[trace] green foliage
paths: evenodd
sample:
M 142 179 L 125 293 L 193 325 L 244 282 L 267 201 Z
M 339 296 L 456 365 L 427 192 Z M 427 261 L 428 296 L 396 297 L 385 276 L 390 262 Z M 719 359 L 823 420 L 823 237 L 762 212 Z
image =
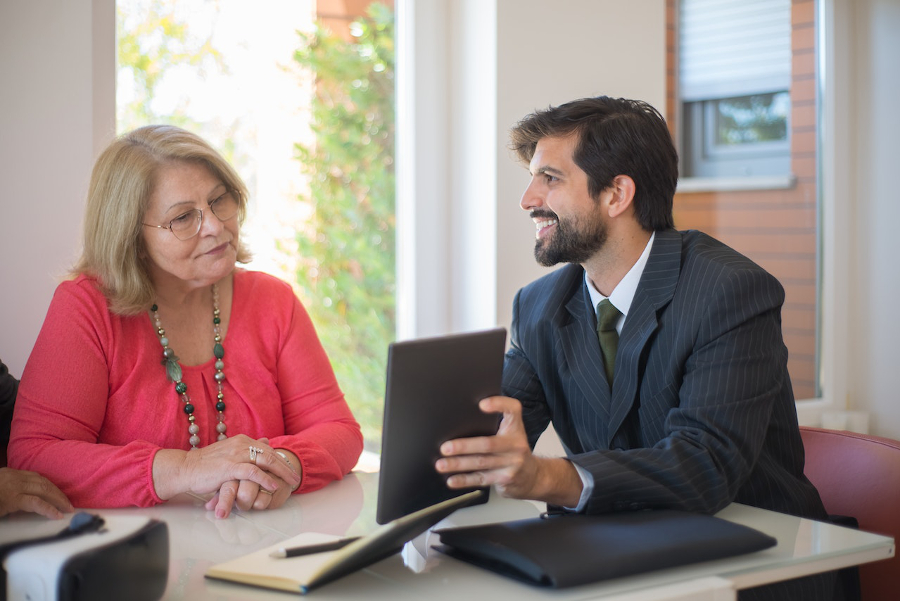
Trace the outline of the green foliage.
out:
M 788 92 L 767 93 L 742 97 L 725 99 L 717 101 L 717 143 L 735 145 L 740 144 L 787 140 L 787 125 L 790 100 Z
M 188 25 L 176 16 L 174 0 L 149 0 L 149 2 L 117 2 L 117 86 L 129 86 L 132 93 L 129 101 L 117 103 L 117 130 L 123 133 L 145 125 L 163 123 L 174 125 L 202 134 L 203 127 L 188 115 L 189 97 L 181 97 L 179 106 L 161 113 L 153 108 L 165 78 L 180 70 L 188 70 L 193 77 L 202 77 L 208 69 L 226 70 L 221 53 L 211 45 L 210 36 L 202 38 L 195 35 Z M 225 157 L 231 159 L 232 152 Z
M 297 234 L 300 262 L 296 280 L 350 406 L 362 426 L 368 447 L 374 447 L 380 439 L 387 344 L 395 338 L 395 313 L 394 32 L 392 11 L 380 4 L 372 4 L 366 17 L 351 24 L 353 40 L 349 42 L 318 26 L 310 34 L 301 34 L 302 43 L 294 58 L 299 65 L 315 74 L 316 82 L 310 122 L 316 140 L 309 145 L 296 145 L 297 156 L 310 184 L 309 197 L 300 198 L 315 208 L 307 230 Z

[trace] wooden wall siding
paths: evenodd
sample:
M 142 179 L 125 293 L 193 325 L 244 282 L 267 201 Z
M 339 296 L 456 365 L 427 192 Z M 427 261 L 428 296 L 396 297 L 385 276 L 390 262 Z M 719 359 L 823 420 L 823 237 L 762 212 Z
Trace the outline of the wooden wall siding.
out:
M 667 53 L 666 62 L 666 102 L 665 113 L 670 132 L 676 140 L 676 117 L 678 105 L 677 68 L 677 32 L 676 28 L 677 18 L 677 11 L 676 0 L 666 0 L 666 40 L 665 44 Z
M 817 262 L 816 121 L 815 48 L 815 0 L 792 0 L 791 168 L 797 184 L 790 189 L 718 193 L 682 193 L 676 195 L 674 209 L 676 225 L 679 229 L 699 229 L 723 241 L 752 259 L 778 278 L 786 290 L 786 301 L 782 314 L 783 332 L 789 352 L 789 367 L 795 394 L 798 399 L 811 398 L 816 394 Z M 667 0 L 667 112 L 670 129 L 675 133 L 677 126 L 677 23 L 676 0 Z

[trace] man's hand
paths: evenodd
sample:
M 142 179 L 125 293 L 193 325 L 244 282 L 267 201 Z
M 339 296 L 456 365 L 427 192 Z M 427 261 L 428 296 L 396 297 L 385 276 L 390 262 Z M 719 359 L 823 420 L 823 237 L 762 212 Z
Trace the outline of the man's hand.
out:
M 51 482 L 37 473 L 7 468 L 0 468 L 0 516 L 19 511 L 25 511 L 34 512 L 49 518 L 58 519 L 62 518 L 64 513 L 72 513 L 74 509 L 66 496 Z
M 446 482 L 450 488 L 472 488 L 494 485 L 502 495 L 514 498 L 538 500 L 567 507 L 577 506 L 582 490 L 582 482 L 574 466 L 566 458 L 544 458 L 533 455 L 529 446 L 521 414 L 521 404 L 514 398 L 497 396 L 483 399 L 478 406 L 484 413 L 502 413 L 503 417 L 497 434 L 493 436 L 456 439 L 445 442 L 440 449 L 443 457 L 436 462 L 436 468 L 439 473 L 450 474 Z

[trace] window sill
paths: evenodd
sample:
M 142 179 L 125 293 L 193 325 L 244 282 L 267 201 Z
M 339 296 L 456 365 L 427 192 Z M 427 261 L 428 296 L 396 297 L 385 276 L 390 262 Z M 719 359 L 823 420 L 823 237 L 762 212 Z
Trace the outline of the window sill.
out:
M 796 185 L 796 177 L 792 174 L 781 176 L 758 176 L 736 177 L 682 178 L 678 181 L 676 193 L 721 192 L 780 189 L 790 189 Z

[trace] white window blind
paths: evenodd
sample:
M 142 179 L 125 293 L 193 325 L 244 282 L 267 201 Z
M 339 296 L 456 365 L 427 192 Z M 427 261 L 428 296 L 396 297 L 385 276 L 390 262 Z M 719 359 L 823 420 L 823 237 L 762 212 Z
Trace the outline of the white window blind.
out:
M 791 0 L 681 0 L 679 37 L 680 95 L 684 102 L 732 97 L 789 89 L 791 72 Z

